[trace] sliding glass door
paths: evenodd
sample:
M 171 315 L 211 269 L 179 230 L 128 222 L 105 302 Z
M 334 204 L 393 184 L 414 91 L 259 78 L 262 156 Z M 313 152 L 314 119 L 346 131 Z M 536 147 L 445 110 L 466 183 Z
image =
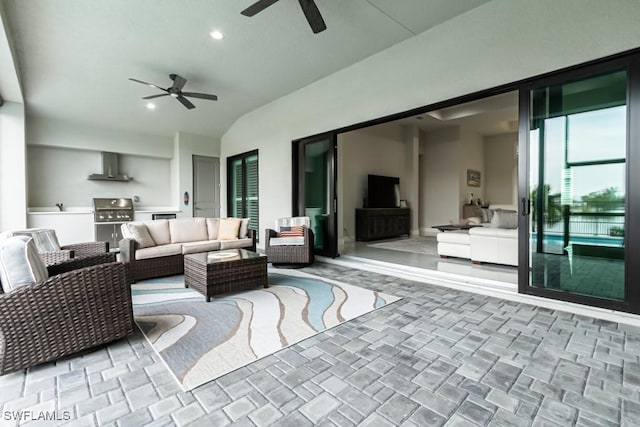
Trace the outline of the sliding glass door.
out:
M 622 66 L 584 76 L 520 91 L 527 117 L 521 118 L 521 145 L 525 139 L 526 157 L 522 160 L 526 176 L 521 176 L 520 190 L 522 199 L 520 230 L 520 290 L 528 293 L 571 301 L 632 311 L 636 293 L 629 280 L 628 243 L 630 192 L 639 185 L 630 181 L 629 170 L 629 67 Z
M 336 184 L 336 142 L 334 133 L 323 136 L 294 142 L 294 215 L 301 216 L 308 216 L 311 221 L 311 227 L 314 232 L 315 254 L 331 257 L 337 257 L 337 213 Z

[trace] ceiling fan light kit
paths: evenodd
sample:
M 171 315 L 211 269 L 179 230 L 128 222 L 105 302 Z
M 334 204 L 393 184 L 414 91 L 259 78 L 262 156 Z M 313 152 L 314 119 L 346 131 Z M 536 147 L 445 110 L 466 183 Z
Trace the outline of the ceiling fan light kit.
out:
M 148 96 L 141 98 L 147 100 L 169 95 L 176 99 L 184 106 L 188 109 L 194 109 L 195 105 L 188 100 L 187 97 L 211 100 L 216 100 L 218 99 L 216 95 L 203 93 L 191 92 L 183 92 L 182 90 L 188 80 L 176 74 L 170 74 L 169 76 L 173 81 L 173 85 L 167 88 L 165 88 L 133 78 L 129 78 L 129 80 L 155 88 L 165 92 L 165 93 Z

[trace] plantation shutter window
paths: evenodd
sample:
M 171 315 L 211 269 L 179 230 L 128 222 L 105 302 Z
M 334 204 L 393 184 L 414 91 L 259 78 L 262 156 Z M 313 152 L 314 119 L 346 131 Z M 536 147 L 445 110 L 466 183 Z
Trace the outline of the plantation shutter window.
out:
M 258 150 L 253 151 L 230 157 L 227 160 L 228 169 L 227 189 L 228 195 L 227 199 L 229 216 L 240 218 L 250 218 L 249 224 L 249 228 L 257 232 L 259 229 L 259 195 L 258 172 Z

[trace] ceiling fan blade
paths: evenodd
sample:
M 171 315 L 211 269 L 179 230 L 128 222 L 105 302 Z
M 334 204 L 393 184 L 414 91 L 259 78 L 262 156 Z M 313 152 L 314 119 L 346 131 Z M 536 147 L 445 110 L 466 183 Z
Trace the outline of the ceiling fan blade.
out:
M 167 96 L 170 94 L 166 93 L 164 94 L 162 94 L 147 96 L 140 99 L 152 99 L 160 97 Z
M 212 100 L 216 100 L 219 98 L 215 95 L 211 94 L 200 93 L 188 92 L 181 92 L 181 95 L 188 97 L 200 98 L 203 99 Z
M 178 95 L 176 98 L 177 100 L 183 104 L 186 108 L 190 109 L 194 109 L 195 107 L 195 105 L 193 104 L 187 99 L 183 96 L 182 95 Z
M 262 11 L 275 3 L 280 0 L 258 0 L 240 13 L 245 16 L 251 17 Z
M 187 80 L 180 76 L 176 74 L 171 74 L 170 77 L 174 82 L 172 88 L 176 89 L 177 91 L 181 91 L 181 90 L 185 85 L 187 81 Z
M 129 80 L 143 84 L 160 90 L 167 92 L 167 89 L 163 88 L 153 84 L 139 80 L 131 78 L 129 78 Z
M 299 0 L 300 5 L 311 28 L 314 33 L 318 33 L 327 29 L 326 25 L 314 0 Z

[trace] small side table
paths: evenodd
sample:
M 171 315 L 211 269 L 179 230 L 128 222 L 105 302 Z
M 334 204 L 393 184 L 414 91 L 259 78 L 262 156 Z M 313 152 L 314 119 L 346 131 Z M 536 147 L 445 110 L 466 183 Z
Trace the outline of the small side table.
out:
M 267 273 L 267 256 L 242 249 L 226 250 L 189 254 L 184 256 L 185 287 L 195 289 L 204 295 L 208 303 L 213 295 L 258 287 L 268 288 Z

